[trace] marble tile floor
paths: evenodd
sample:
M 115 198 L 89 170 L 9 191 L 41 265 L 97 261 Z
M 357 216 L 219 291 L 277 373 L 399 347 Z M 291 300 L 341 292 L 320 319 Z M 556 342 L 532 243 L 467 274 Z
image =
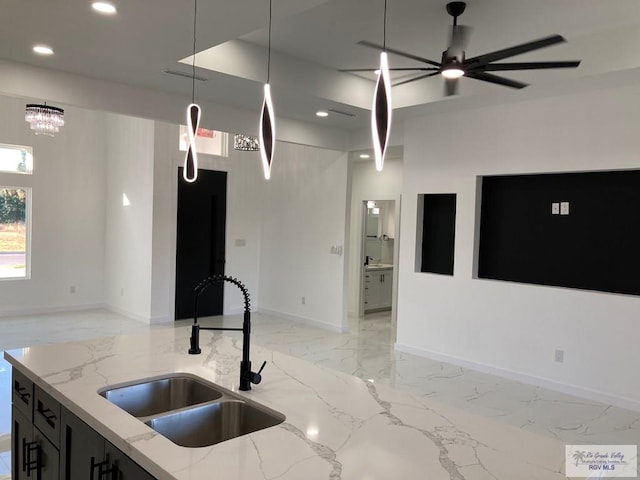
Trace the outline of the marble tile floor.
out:
M 363 319 L 349 319 L 349 333 L 336 333 L 270 315 L 253 313 L 252 343 L 300 358 L 374 382 L 386 384 L 422 397 L 558 440 L 568 444 L 640 444 L 640 413 L 598 403 L 412 355 L 393 351 L 393 333 L 388 312 L 368 315 Z M 0 350 L 38 344 L 60 342 L 139 332 L 149 327 L 141 323 L 104 310 L 87 311 L 0 319 Z M 0 441 L 10 432 L 10 369 L 4 360 L 0 360 Z M 202 318 L 202 324 L 234 326 L 242 321 L 241 316 Z M 0 442 L 0 479 L 6 480 L 3 464 L 11 462 L 2 444 L 8 449 L 9 442 Z M 264 381 L 268 381 L 268 364 L 263 373 Z M 173 323 L 151 328 L 173 328 Z M 178 321 L 175 326 L 186 325 L 191 321 Z M 256 364 L 262 360 L 251 358 Z

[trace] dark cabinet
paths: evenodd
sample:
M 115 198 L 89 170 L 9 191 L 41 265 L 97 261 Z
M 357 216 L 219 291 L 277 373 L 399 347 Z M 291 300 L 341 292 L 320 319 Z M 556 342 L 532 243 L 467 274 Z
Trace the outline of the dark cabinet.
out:
M 78 417 L 69 411 L 40 387 L 14 368 L 12 390 L 12 480 L 19 480 L 156 480 L 152 476 Z
M 63 428 L 62 435 L 63 453 L 61 457 L 61 473 L 64 480 L 151 480 L 155 479 L 128 457 L 80 419 L 66 409 L 62 408 L 62 422 Z
M 12 438 L 13 442 L 12 463 L 12 479 L 17 480 L 27 479 L 46 480 L 59 480 L 59 453 L 56 447 L 33 425 L 32 421 L 22 414 L 20 410 L 14 406 L 12 410 Z
M 106 466 L 103 462 L 104 458 L 104 439 L 94 430 L 76 416 L 63 407 L 61 411 L 62 419 L 62 438 L 61 477 L 66 480 L 99 480 L 111 478 L 102 473 L 106 470 Z
M 105 440 L 105 457 L 115 468 L 115 477 L 107 477 L 117 480 L 153 480 L 153 477 L 136 463 L 109 442 Z

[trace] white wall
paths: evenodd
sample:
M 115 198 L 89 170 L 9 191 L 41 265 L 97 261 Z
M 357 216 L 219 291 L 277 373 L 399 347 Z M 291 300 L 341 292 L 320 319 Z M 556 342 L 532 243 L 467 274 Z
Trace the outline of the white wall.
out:
M 225 273 L 242 281 L 248 289 L 251 297 L 253 309 L 257 307 L 258 289 L 258 262 L 260 251 L 261 202 L 263 183 L 261 163 L 258 152 L 238 152 L 229 147 L 229 158 L 199 154 L 199 168 L 227 172 L 226 258 Z M 173 320 L 175 300 L 175 268 L 178 167 L 183 165 L 185 153 L 178 151 L 179 126 L 167 123 L 155 122 L 154 204 L 153 209 L 153 257 L 152 318 L 156 321 Z M 243 298 L 239 290 L 225 283 L 224 292 L 224 314 L 241 313 L 244 307 Z M 236 240 L 244 240 L 245 246 L 236 246 Z
M 189 97 L 130 86 L 28 65 L 0 59 L 0 93 L 28 98 L 40 98 L 63 107 L 73 106 L 175 123 L 185 122 L 186 106 L 191 102 Z M 277 127 L 277 140 L 336 149 L 346 149 L 349 133 L 344 130 L 279 117 Z M 203 111 L 201 127 L 233 132 L 257 135 L 260 105 L 253 109 L 248 110 L 204 101 L 199 101 Z
M 152 235 L 154 181 L 154 122 L 132 117 L 108 114 L 107 118 L 106 143 L 106 182 L 107 188 L 105 200 L 106 218 L 105 297 L 106 303 L 111 309 L 136 319 L 147 321 L 151 318 Z M 129 200 L 131 205 L 123 206 L 123 193 Z
M 103 200 L 105 193 L 105 115 L 72 107 L 66 110 L 67 123 L 55 137 L 35 136 L 24 119 L 25 100 L 0 95 L 0 143 L 33 146 L 34 170 L 33 176 L 0 174 L 0 184 L 12 186 L 19 182 L 32 187 L 33 202 L 32 207 L 31 280 L 0 280 L 0 315 L 30 313 L 97 306 L 103 303 L 103 286 L 105 215 Z M 76 293 L 70 293 L 70 286 L 76 286 Z
M 421 118 L 406 122 L 399 301 L 397 344 L 399 349 L 463 364 L 640 410 L 640 377 L 636 372 L 640 359 L 638 340 L 640 336 L 639 297 L 476 279 L 472 278 L 476 205 L 476 176 L 516 173 L 573 171 L 640 167 L 640 135 L 636 132 L 640 119 L 640 87 L 634 86 L 578 94 Z M 416 232 L 417 196 L 421 193 L 457 193 L 455 264 L 453 277 L 414 272 Z M 564 349 L 564 364 L 554 363 L 554 349 Z
M 348 288 L 348 309 L 349 315 L 357 315 L 361 280 L 360 276 L 362 252 L 362 229 L 363 215 L 362 202 L 366 200 L 398 200 L 402 189 L 403 167 L 402 159 L 386 159 L 381 173 L 377 171 L 372 161 L 352 160 L 351 177 L 350 218 Z
M 262 225 L 259 281 L 260 285 L 259 302 L 261 311 L 275 312 L 335 330 L 343 330 L 346 326 L 346 311 L 344 299 L 345 255 L 330 254 L 331 245 L 344 246 L 346 235 L 347 176 L 348 162 L 346 153 L 278 142 L 276 149 L 271 178 L 263 187 Z

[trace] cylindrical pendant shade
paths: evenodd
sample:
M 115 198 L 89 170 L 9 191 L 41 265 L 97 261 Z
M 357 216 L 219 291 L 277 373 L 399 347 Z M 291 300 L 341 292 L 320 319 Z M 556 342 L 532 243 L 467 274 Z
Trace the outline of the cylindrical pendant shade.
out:
M 375 158 L 376 169 L 380 172 L 383 168 L 384 160 L 391 128 L 392 108 L 390 86 L 391 88 L 387 56 L 386 52 L 382 52 L 380 56 L 380 73 L 378 77 L 374 94 L 371 120 L 373 145 Z
M 183 172 L 183 179 L 188 182 L 191 183 L 196 181 L 198 173 L 198 162 L 196 144 L 196 138 L 201 116 L 201 110 L 198 105 L 191 103 L 187 109 L 187 123 L 188 145 L 187 151 L 185 156 Z
M 260 151 L 264 172 L 265 179 L 269 179 L 270 175 L 275 146 L 275 119 L 270 89 L 268 82 L 264 87 L 264 98 L 260 120 L 259 131 L 259 137 Z

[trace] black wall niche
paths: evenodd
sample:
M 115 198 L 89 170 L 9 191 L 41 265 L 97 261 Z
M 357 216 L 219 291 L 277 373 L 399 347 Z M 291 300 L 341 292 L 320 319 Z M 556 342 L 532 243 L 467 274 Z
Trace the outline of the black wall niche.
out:
M 423 202 L 422 217 L 422 230 L 421 261 L 420 272 L 453 275 L 454 265 L 455 228 L 456 206 L 456 194 L 420 194 L 418 200 Z
M 482 278 L 628 294 L 640 295 L 640 170 L 483 177 L 478 266 L 478 277 Z M 562 214 L 552 205 L 568 202 L 568 214 Z

